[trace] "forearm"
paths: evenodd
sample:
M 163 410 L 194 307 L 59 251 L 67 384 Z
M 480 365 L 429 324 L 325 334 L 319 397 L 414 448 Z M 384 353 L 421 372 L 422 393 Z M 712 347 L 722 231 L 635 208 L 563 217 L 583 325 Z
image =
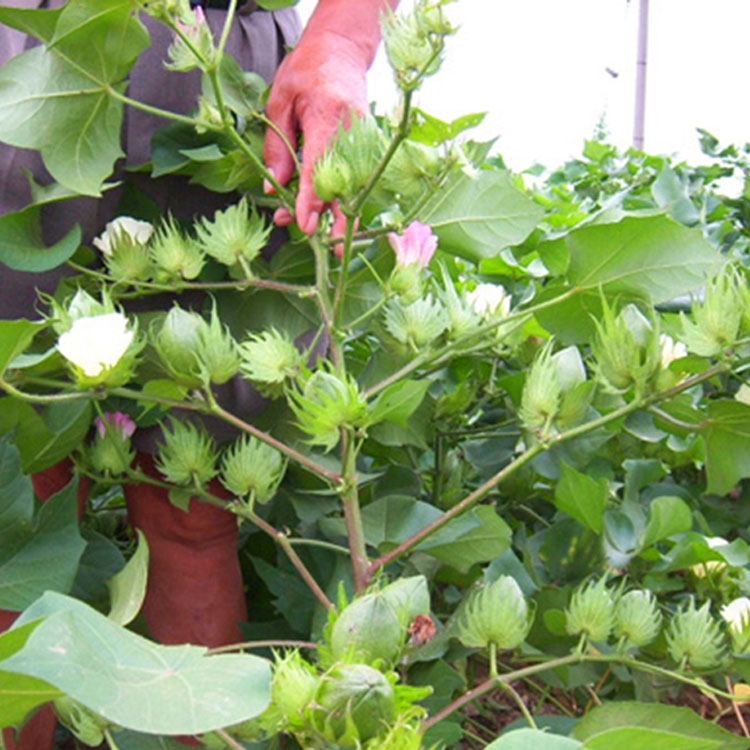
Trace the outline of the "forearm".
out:
M 302 41 L 309 36 L 334 34 L 353 42 L 353 47 L 361 57 L 362 64 L 367 68 L 371 65 L 376 53 L 381 37 L 380 21 L 381 15 L 390 9 L 394 11 L 400 0 L 319 0 L 303 34 Z

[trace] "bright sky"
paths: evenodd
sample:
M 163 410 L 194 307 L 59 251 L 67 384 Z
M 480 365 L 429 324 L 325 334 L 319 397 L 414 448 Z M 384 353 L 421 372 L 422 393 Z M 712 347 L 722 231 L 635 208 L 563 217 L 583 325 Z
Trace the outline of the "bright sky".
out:
M 632 141 L 632 132 L 638 0 L 458 0 L 446 7 L 451 20 L 461 28 L 450 41 L 446 61 L 440 72 L 425 84 L 416 101 L 423 110 L 447 120 L 472 112 L 487 111 L 488 116 L 472 137 L 484 140 L 500 136 L 496 147 L 513 169 L 520 170 L 537 160 L 552 167 L 579 153 L 584 139 L 590 137 L 603 113 L 612 141 L 626 148 Z M 750 26 L 750 0 L 651 0 L 645 148 L 656 153 L 678 153 L 687 160 L 699 157 L 695 127 L 704 127 L 724 142 L 750 142 L 750 96 L 746 82 L 748 30 Z M 378 111 L 387 111 L 397 102 L 390 71 L 381 53 L 369 76 L 370 98 L 376 100 Z M 307 18 L 317 1 L 301 0 L 301 13 Z

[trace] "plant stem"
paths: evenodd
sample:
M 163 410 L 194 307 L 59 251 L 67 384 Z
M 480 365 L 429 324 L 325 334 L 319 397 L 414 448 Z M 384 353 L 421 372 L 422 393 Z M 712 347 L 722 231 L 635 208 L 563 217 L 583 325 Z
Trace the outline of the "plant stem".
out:
M 103 728 L 102 732 L 110 750 L 119 750 L 117 745 L 108 728 Z
M 518 706 L 526 721 L 532 729 L 538 729 L 538 726 L 520 694 L 516 690 L 510 682 L 502 684 L 504 689 L 508 693 L 509 693 Z
M 237 6 L 237 0 L 229 0 L 229 4 L 226 13 L 224 24 L 219 42 L 217 46 L 216 65 L 220 65 L 223 54 L 227 44 L 228 38 L 235 15 Z
M 294 640 L 257 640 L 237 643 L 214 648 L 208 650 L 206 654 L 214 655 L 246 650 L 277 647 L 282 648 L 295 648 L 318 649 L 318 644 L 313 642 Z
M 254 436 L 276 449 L 313 473 L 326 479 L 333 484 L 337 484 L 343 479 L 341 475 L 326 468 L 298 451 L 225 410 L 217 404 L 213 404 L 207 411 L 225 421 Z
M 351 258 L 352 239 L 355 223 L 353 216 L 347 216 L 343 255 L 342 256 L 341 267 L 333 304 L 332 319 L 334 327 L 338 326 L 343 305 L 348 277 Z
M 228 509 L 243 518 L 247 519 L 265 532 L 280 545 L 295 568 L 318 600 L 328 611 L 334 606 L 314 578 L 308 568 L 297 554 L 286 535 L 261 518 L 246 506 L 238 504 L 229 504 Z
M 191 117 L 179 114 L 146 104 L 122 94 L 111 86 L 105 87 L 108 95 L 130 106 L 161 118 L 183 123 L 193 127 L 198 126 L 215 131 L 220 131 L 221 129 L 210 123 Z
M 661 400 L 665 400 L 687 389 L 712 377 L 726 369 L 725 365 L 717 364 L 703 373 L 694 376 L 666 391 L 636 400 L 614 411 L 564 432 L 550 437 L 545 442 L 541 442 L 529 448 L 449 510 L 429 524 L 416 534 L 373 562 L 368 569 L 369 576 L 382 567 L 390 563 L 408 551 L 442 527 L 452 519 L 462 514 L 472 507 L 509 476 L 540 454 L 552 447 L 606 425 Z
M 629 657 L 612 654 L 584 654 L 574 653 L 569 655 L 530 665 L 496 677 L 489 678 L 455 700 L 436 714 L 423 721 L 422 727 L 425 731 L 470 702 L 499 687 L 504 687 L 510 683 L 538 673 L 578 663 L 597 663 L 620 664 L 627 667 L 668 677 L 731 700 L 737 700 L 734 696 L 710 685 L 704 681 L 695 679 L 683 674 Z
M 355 198 L 351 206 L 352 215 L 358 215 L 362 207 L 400 145 L 408 134 L 411 109 L 412 91 L 404 92 L 402 114 L 396 131 L 386 151 L 375 169 L 364 186 Z
M 364 591 L 368 582 L 368 560 L 357 487 L 356 464 L 356 450 L 354 438 L 351 432 L 342 429 L 342 483 L 343 489 L 341 496 L 344 509 L 349 547 L 352 563 L 355 589 L 358 594 Z
M 92 399 L 101 399 L 105 397 L 105 392 L 93 391 L 84 391 L 61 394 L 51 394 L 47 395 L 37 394 L 30 394 L 16 388 L 0 378 L 0 389 L 4 390 L 10 395 L 23 401 L 41 404 L 62 402 L 71 400 Z
M 311 546 L 329 550 L 344 555 L 349 556 L 350 552 L 348 548 L 340 545 L 322 540 L 301 538 L 289 538 L 288 540 L 291 545 L 295 546 Z
M 224 729 L 218 729 L 214 730 L 216 735 L 217 735 L 223 740 L 225 744 L 233 750 L 245 750 L 245 748 L 229 735 Z

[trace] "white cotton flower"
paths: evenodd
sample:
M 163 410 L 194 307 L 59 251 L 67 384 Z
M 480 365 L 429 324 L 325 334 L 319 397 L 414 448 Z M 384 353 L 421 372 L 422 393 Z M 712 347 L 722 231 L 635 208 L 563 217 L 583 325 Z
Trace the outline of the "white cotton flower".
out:
M 128 216 L 120 216 L 106 224 L 104 232 L 93 240 L 93 245 L 107 257 L 111 256 L 116 243 L 123 238 L 127 238 L 133 243 L 139 245 L 145 245 L 149 240 L 154 232 L 154 228 L 151 223 L 135 219 Z
M 730 630 L 740 633 L 750 624 L 750 598 L 746 597 L 740 597 L 727 604 L 722 607 L 721 612 L 723 619 L 728 623 Z
M 112 368 L 119 362 L 134 340 L 134 331 L 129 329 L 127 317 L 118 311 L 106 314 L 90 317 L 84 317 L 74 320 L 70 329 L 59 337 L 57 348 L 66 359 L 79 368 L 88 377 L 95 378 L 102 374 L 105 369 Z
M 476 314 L 486 320 L 492 317 L 505 317 L 510 313 L 511 298 L 502 285 L 483 283 L 477 286 L 474 290 L 467 293 L 466 298 L 470 306 Z
M 687 356 L 688 352 L 685 344 L 681 342 L 675 342 L 671 336 L 662 333 L 659 338 L 661 357 L 661 367 L 666 370 L 672 362 L 676 360 Z

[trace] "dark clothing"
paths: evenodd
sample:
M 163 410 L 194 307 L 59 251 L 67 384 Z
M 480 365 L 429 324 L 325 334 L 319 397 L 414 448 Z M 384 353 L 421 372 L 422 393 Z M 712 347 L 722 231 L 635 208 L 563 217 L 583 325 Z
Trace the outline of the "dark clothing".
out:
M 170 73 L 163 66 L 172 37 L 172 31 L 143 14 L 142 19 L 151 34 L 151 46 L 141 54 L 131 73 L 128 96 L 163 109 L 185 114 L 195 107 L 200 87 L 200 72 Z M 295 43 L 300 31 L 300 23 L 294 8 L 274 12 L 258 11 L 236 16 L 226 48 L 243 69 L 258 73 L 269 83 L 287 48 Z M 104 193 L 102 198 L 83 198 L 47 205 L 43 211 L 45 240 L 50 243 L 57 241 L 77 222 L 82 226 L 84 241 L 89 242 L 113 216 L 122 191 L 116 189 Z M 0 143 L 0 216 L 19 210 L 30 202 L 30 192 L 24 169 L 29 169 L 37 181 L 46 184 L 50 179 L 37 152 L 13 148 Z M 154 182 L 143 174 L 134 174 L 131 180 L 156 200 L 164 211 L 170 210 L 179 218 L 189 218 L 196 213 L 210 213 L 226 204 L 226 198 L 198 187 L 188 185 L 182 178 L 164 178 Z M 0 264 L 0 319 L 35 317 L 34 308 L 37 301 L 37 289 L 51 293 L 66 269 L 58 269 L 42 274 L 19 273 Z M 149 161 L 153 133 L 169 122 L 143 111 L 127 108 L 123 128 L 123 148 L 128 166 Z M 34 45 L 36 41 L 20 32 L 0 25 L 0 65 Z M 6 0 L 5 4 L 23 8 L 58 7 L 64 4 L 61 0 Z M 224 23 L 225 11 L 208 7 L 206 11 L 207 21 L 216 35 Z

